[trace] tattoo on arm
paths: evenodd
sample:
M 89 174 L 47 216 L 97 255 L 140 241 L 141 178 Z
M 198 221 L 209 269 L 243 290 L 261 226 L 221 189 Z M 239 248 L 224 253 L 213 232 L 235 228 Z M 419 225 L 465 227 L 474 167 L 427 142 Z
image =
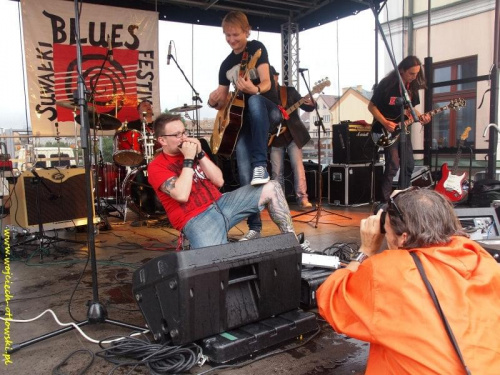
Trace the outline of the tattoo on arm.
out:
M 177 181 L 178 177 L 172 177 L 166 181 L 160 186 L 160 190 L 164 192 L 169 195 L 171 195 L 171 189 L 172 191 L 175 187 L 175 182 Z

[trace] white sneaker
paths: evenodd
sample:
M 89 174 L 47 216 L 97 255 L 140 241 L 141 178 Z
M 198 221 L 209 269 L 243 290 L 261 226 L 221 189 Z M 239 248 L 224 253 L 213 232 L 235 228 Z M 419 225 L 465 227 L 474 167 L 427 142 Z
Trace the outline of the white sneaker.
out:
M 310 243 L 308 240 L 304 240 L 300 245 L 302 249 L 303 252 L 311 253 L 315 251 L 311 248 Z
M 239 241 L 243 241 L 256 239 L 261 237 L 261 233 L 257 231 L 253 230 L 249 230 Z
M 257 185 L 261 185 L 267 183 L 270 179 L 269 175 L 265 167 L 261 166 L 260 166 L 253 168 L 253 176 L 250 184 L 253 186 Z

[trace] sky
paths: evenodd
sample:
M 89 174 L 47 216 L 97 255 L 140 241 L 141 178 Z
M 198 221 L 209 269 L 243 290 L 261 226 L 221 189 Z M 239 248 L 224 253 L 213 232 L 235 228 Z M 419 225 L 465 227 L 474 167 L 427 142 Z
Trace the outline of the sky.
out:
M 374 67 L 374 16 L 368 9 L 356 15 L 310 29 L 299 33 L 299 53 L 300 67 L 309 69 L 305 74 L 311 88 L 316 81 L 328 77 L 332 85 L 323 92 L 326 94 L 339 95 L 343 87 L 362 85 L 364 89 L 370 90 L 374 83 L 375 72 Z M 167 65 L 168 44 L 172 41 L 172 52 L 178 64 L 199 94 L 203 106 L 200 112 L 200 119 L 215 117 L 216 111 L 207 106 L 208 95 L 218 86 L 218 73 L 221 62 L 232 51 L 225 40 L 221 27 L 213 27 L 160 21 L 159 26 L 160 105 L 162 110 L 169 109 L 192 103 L 192 90 L 173 60 Z M 2 89 L 0 95 L 0 111 L 2 118 L 0 128 L 26 129 L 27 119 L 24 80 L 24 66 L 21 48 L 21 33 L 19 23 L 19 2 L 7 0 L 0 0 L 0 44 L 5 52 L 0 60 L 0 72 L 2 72 Z M 268 33 L 252 31 L 249 39 L 257 39 L 264 43 L 268 51 L 271 64 L 281 73 L 281 35 L 277 33 Z M 300 92 L 306 94 L 305 84 L 300 81 Z

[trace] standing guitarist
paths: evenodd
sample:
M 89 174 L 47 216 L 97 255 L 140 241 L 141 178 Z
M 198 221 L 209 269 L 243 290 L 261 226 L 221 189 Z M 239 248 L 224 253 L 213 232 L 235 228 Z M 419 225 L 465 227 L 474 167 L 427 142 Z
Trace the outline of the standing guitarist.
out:
M 302 148 L 311 138 L 307 129 L 301 120 L 297 110 L 290 113 L 288 120 L 283 120 L 283 125 L 287 129 L 279 136 L 274 136 L 271 145 L 271 153 L 272 177 L 280 182 L 284 192 L 284 160 L 285 148 L 289 156 L 294 177 L 294 183 L 295 193 L 299 206 L 303 209 L 311 208 L 312 204 L 308 201 L 307 188 L 303 159 Z M 302 98 L 299 92 L 293 87 L 280 86 L 278 82 L 279 74 L 271 65 L 271 73 L 276 84 L 280 104 L 286 109 L 293 105 Z M 300 108 L 308 113 L 314 110 L 315 104 L 308 96 Z
M 219 110 L 224 109 L 227 103 L 230 83 L 234 84 L 235 88 L 244 94 L 243 124 L 237 140 L 236 151 L 238 169 L 241 187 L 248 184 L 255 185 L 265 184 L 270 179 L 267 170 L 267 151 L 268 133 L 271 125 L 275 126 L 283 118 L 277 106 L 278 102 L 274 81 L 270 79 L 270 67 L 266 48 L 261 42 L 254 40 L 248 42 L 251 27 L 245 14 L 238 11 L 227 13 L 222 22 L 223 33 L 232 51 L 221 64 L 219 72 L 219 87 L 209 95 L 208 105 Z M 250 231 L 241 239 L 251 239 L 260 237 L 262 225 L 259 215 L 252 215 L 248 221 Z M 245 77 L 240 74 L 240 64 L 246 64 L 260 48 L 261 54 L 255 66 Z
M 368 108 L 374 118 L 373 131 L 379 132 L 377 127 L 383 126 L 387 131 L 392 132 L 399 126 L 401 111 L 401 107 L 397 103 L 397 98 L 401 98 L 403 94 L 396 71 L 393 71 L 383 78 L 375 89 Z M 406 150 L 401 150 L 399 139 L 390 146 L 384 149 L 385 157 L 385 169 L 381 187 L 384 203 L 389 200 L 392 190 L 392 182 L 400 166 L 400 156 L 403 151 L 407 156 L 406 163 L 406 171 L 400 171 L 400 181 L 403 173 L 406 173 L 406 181 L 410 184 L 415 162 L 414 161 L 411 140 L 406 141 Z M 418 90 L 426 87 L 425 78 L 420 60 L 415 56 L 408 56 L 399 63 L 398 69 L 410 97 L 411 102 L 413 106 L 420 104 Z M 420 122 L 424 124 L 428 123 L 431 119 L 430 115 L 422 115 L 415 110 Z M 409 186 L 399 186 L 400 190 Z

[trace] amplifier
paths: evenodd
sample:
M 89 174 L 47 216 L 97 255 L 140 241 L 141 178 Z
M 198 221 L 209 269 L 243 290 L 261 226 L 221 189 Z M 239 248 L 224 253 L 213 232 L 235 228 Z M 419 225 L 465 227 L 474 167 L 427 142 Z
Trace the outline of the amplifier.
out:
M 339 164 L 342 163 L 348 164 L 357 163 L 366 163 L 372 161 L 374 150 L 374 144 L 370 136 L 371 126 L 362 125 L 348 122 L 344 122 L 332 126 L 333 140 L 333 163 Z
M 84 168 L 75 168 L 71 169 L 37 169 L 36 173 L 40 176 L 39 180 L 30 171 L 24 171 L 19 177 L 11 195 L 11 224 L 34 231 L 38 231 L 40 221 L 44 226 L 44 230 L 72 227 L 87 224 L 87 208 L 85 172 Z M 93 216 L 95 222 L 95 212 Z

